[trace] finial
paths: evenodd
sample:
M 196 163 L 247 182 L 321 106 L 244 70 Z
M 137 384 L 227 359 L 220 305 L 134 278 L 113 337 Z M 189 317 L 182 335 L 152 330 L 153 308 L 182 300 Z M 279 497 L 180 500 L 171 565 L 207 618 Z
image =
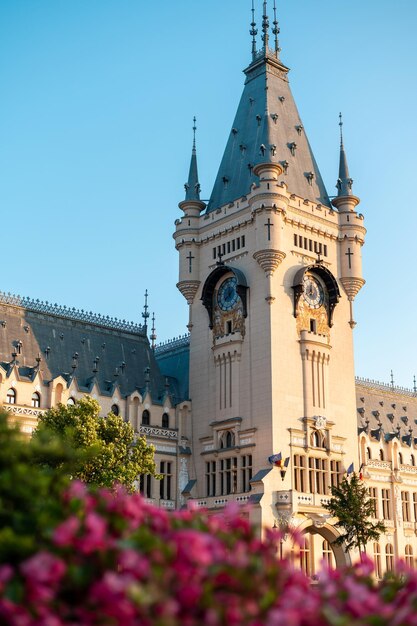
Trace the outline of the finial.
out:
M 251 10 L 252 14 L 252 18 L 250 34 L 252 37 L 252 60 L 254 60 L 256 56 L 256 36 L 258 32 L 257 28 L 256 30 L 255 13 L 254 4 L 254 0 L 252 0 L 252 8 Z
M 152 350 L 155 350 L 155 344 L 157 336 L 155 332 L 155 313 L 153 313 L 152 316 L 152 325 L 150 338 L 151 340 L 151 344 Z
M 352 189 L 353 181 L 349 174 L 347 159 L 344 147 L 343 140 L 343 124 L 342 113 L 339 113 L 340 141 L 340 150 L 339 171 L 339 175 L 336 186 L 338 190 L 338 197 L 352 196 Z
M 393 370 L 391 370 L 391 387 L 394 387 L 394 379 Z
M 267 0 L 264 0 L 263 5 L 263 14 L 262 29 L 263 33 L 262 37 L 263 43 L 263 47 L 265 52 L 268 52 L 269 46 L 268 47 L 269 37 L 268 31 L 269 27 L 269 21 L 267 13 Z
M 147 288 L 144 295 L 145 299 L 144 310 L 142 314 L 142 318 L 144 319 L 144 325 L 145 333 L 147 333 L 147 319 L 148 319 L 150 315 L 148 311 L 148 293 Z
M 414 394 L 417 394 L 417 386 L 416 377 L 414 374 L 413 381 L 413 388 Z
M 196 150 L 196 129 L 197 131 L 196 122 L 196 118 L 194 115 L 193 120 L 193 151 L 195 154 Z
M 343 148 L 343 125 L 342 114 L 340 111 L 339 115 L 339 119 L 340 135 L 340 147 Z
M 281 50 L 279 47 L 278 35 L 280 31 L 278 24 L 276 13 L 276 0 L 274 0 L 274 4 L 273 8 L 274 14 L 274 19 L 273 23 L 274 27 L 272 31 L 274 35 L 275 47 L 275 53 L 277 58 L 279 57 L 279 53 Z
M 185 197 L 186 200 L 200 200 L 200 185 L 198 179 L 197 157 L 196 150 L 196 132 L 197 128 L 196 123 L 196 118 L 194 115 L 193 120 L 193 142 L 189 173 L 187 183 L 184 184 L 186 194 Z

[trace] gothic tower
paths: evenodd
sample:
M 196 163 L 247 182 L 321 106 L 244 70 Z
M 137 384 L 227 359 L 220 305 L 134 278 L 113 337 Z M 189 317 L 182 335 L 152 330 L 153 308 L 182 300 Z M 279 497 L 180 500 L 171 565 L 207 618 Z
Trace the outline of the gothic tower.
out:
M 175 240 L 180 259 L 179 288 L 190 306 L 190 392 L 193 420 L 194 487 L 190 496 L 211 509 L 232 500 L 252 500 L 252 516 L 261 524 L 271 527 L 284 520 L 329 539 L 335 534 L 322 506 L 330 485 L 352 464 L 358 469 L 354 367 L 352 302 L 363 283 L 360 252 L 365 233 L 362 216 L 355 211 L 360 199 L 354 196 L 342 139 L 337 196 L 330 201 L 289 87 L 287 67 L 281 62 L 275 6 L 272 33 L 264 1 L 262 20 L 262 47 L 258 51 L 255 17 L 252 7 L 252 59 L 245 71 L 246 81 L 208 205 L 200 200 L 195 139 L 185 199 L 179 205 L 185 215 L 176 222 Z

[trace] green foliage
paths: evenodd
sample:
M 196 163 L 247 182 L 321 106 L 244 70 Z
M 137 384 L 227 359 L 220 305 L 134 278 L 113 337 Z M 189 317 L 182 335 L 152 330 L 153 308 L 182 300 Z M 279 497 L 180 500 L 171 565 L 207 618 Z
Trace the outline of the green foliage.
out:
M 85 397 L 74 405 L 68 406 L 61 405 L 46 412 L 40 417 L 38 426 L 34 434 L 35 441 L 40 438 L 53 440 L 57 437 L 71 447 L 84 452 L 84 458 L 80 458 L 77 467 L 71 467 L 71 477 L 99 486 L 112 487 L 116 482 L 124 485 L 127 490 L 135 491 L 135 482 L 141 474 L 156 475 L 153 446 L 147 444 L 144 437 L 136 437 L 131 425 L 123 421 L 122 417 L 110 413 L 106 418 L 100 417 L 100 405 L 90 397 Z
M 333 486 L 331 489 L 332 497 L 328 504 L 324 505 L 327 510 L 339 520 L 335 523 L 336 527 L 343 529 L 344 534 L 336 539 L 335 543 L 339 545 L 345 545 L 346 552 L 353 548 L 358 548 L 360 551 L 365 549 L 366 544 L 370 541 L 378 541 L 380 534 L 386 531 L 385 525 L 380 521 L 374 523 L 370 519 L 375 516 L 375 510 L 373 501 L 369 496 L 368 489 L 356 473 L 352 473 L 349 477 L 344 477 L 339 486 Z
M 48 535 L 49 530 L 61 519 L 61 494 L 69 482 L 68 475 L 52 470 L 52 466 L 64 465 L 70 470 L 80 462 L 80 456 L 75 450 L 56 439 L 50 439 L 46 442 L 43 436 L 31 441 L 19 431 L 18 427 L 9 424 L 7 412 L 0 412 L 0 562 L 6 560 L 17 562 L 31 554 L 41 546 Z

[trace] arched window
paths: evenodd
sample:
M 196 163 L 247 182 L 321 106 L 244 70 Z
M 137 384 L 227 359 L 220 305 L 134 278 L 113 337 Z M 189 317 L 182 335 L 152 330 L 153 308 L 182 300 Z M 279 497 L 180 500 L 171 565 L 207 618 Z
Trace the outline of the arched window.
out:
M 410 461 L 411 465 L 414 466 L 415 466 L 415 458 L 414 454 L 411 454 Z
M 411 545 L 407 544 L 405 547 L 405 562 L 409 567 L 413 567 L 414 565 L 413 553 L 413 549 Z
M 220 448 L 222 449 L 226 449 L 234 447 L 235 443 L 235 437 L 233 432 L 231 431 L 226 431 L 221 437 L 220 444 Z
M 148 410 L 144 410 L 142 414 L 142 425 L 150 425 L 150 413 Z
M 74 398 L 73 397 L 69 397 L 67 401 L 67 406 L 74 406 L 75 404 L 76 403 Z
M 63 385 L 60 383 L 56 385 L 55 392 L 55 400 L 56 404 L 60 404 L 62 401 L 62 399 Z
M 40 406 L 40 400 L 41 398 L 39 393 L 38 392 L 34 392 L 32 395 L 31 402 L 31 406 L 35 408 L 39 408 Z
M 366 450 L 366 456 L 367 460 L 371 460 L 372 458 L 371 448 L 369 447 L 367 447 Z
M 379 454 L 379 459 L 383 461 L 384 459 L 384 453 L 382 449 L 380 449 Z
M 111 407 L 111 411 L 114 415 L 118 416 L 120 412 L 120 410 L 117 404 L 113 404 Z
M 403 456 L 401 452 L 399 452 L 398 455 L 398 461 L 401 466 L 403 463 Z
M 386 571 L 388 572 L 392 572 L 394 568 L 394 552 L 393 547 L 391 544 L 387 544 L 385 549 L 386 561 Z
M 162 428 L 169 428 L 169 414 L 165 412 L 162 416 Z
M 16 391 L 12 388 L 10 388 L 7 393 L 7 397 L 6 395 L 7 400 L 7 404 L 16 404 L 17 396 Z
M 375 575 L 378 580 L 382 577 L 381 563 L 381 559 L 380 544 L 378 543 L 374 543 L 374 565 Z
M 311 442 L 313 447 L 320 448 L 324 448 L 325 439 L 323 435 L 317 431 L 314 431 L 311 436 Z

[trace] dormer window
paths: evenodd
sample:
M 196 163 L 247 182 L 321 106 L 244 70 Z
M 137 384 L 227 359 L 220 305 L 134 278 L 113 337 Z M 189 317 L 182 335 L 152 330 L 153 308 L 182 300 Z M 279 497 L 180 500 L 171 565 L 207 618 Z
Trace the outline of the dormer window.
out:
M 10 388 L 7 393 L 6 400 L 8 405 L 9 404 L 16 404 L 17 394 L 16 396 L 16 391 L 12 388 Z
M 32 395 L 31 402 L 31 406 L 35 408 L 39 408 L 40 406 L 40 402 L 41 398 L 39 393 L 38 392 L 34 392 Z

